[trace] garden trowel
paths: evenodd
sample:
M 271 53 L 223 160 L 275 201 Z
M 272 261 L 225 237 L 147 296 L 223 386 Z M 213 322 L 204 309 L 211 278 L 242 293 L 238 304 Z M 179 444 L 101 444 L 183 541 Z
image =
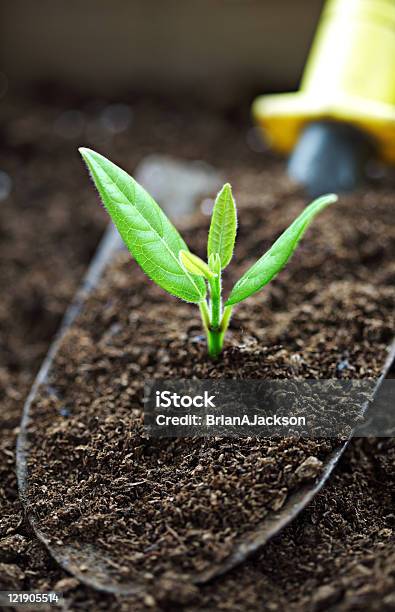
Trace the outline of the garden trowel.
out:
M 328 192 L 341 192 L 354 190 L 363 180 L 366 161 L 372 157 L 395 165 L 395 2 L 391 0 L 328 0 L 323 10 L 298 93 L 258 96 L 253 105 L 253 115 L 273 149 L 283 154 L 290 155 L 288 170 L 291 177 L 304 185 L 310 195 L 315 196 Z
M 75 320 L 84 310 L 87 296 L 100 285 L 104 272 L 122 246 L 122 242 L 115 228 L 110 225 L 100 245 L 81 288 L 65 317 L 59 333 L 52 345 L 26 402 L 18 440 L 17 457 L 17 471 L 20 496 L 28 518 L 37 536 L 46 546 L 55 560 L 66 570 L 78 578 L 81 582 L 99 590 L 121 595 L 139 592 L 143 587 L 138 579 L 124 578 L 115 572 L 110 558 L 96 540 L 82 543 L 77 535 L 65 542 L 55 533 L 48 535 L 40 522 L 40 518 L 32 512 L 29 502 L 29 493 L 32 486 L 29 479 L 29 425 L 33 422 L 32 407 L 38 392 L 53 393 L 56 386 L 54 362 L 64 335 Z M 227 557 L 214 560 L 200 573 L 189 576 L 192 583 L 202 584 L 226 572 L 242 562 L 276 535 L 306 507 L 327 481 L 351 438 L 351 433 L 349 439 L 340 441 L 331 454 L 324 459 L 320 473 L 311 480 L 306 482 L 289 495 L 281 508 L 271 511 L 258 523 L 250 526 L 241 540 L 231 546 Z M 192 212 L 193 201 L 214 191 L 222 184 L 222 177 L 211 169 L 183 162 L 179 164 L 173 161 L 156 157 L 144 162 L 136 173 L 139 182 L 144 180 L 145 186 L 152 191 L 154 186 L 149 180 L 159 176 L 166 183 L 166 175 L 175 187 L 168 194 L 168 199 L 161 198 L 161 192 L 156 190 L 156 197 L 171 216 L 178 215 L 180 210 Z M 378 389 L 394 358 L 395 344 L 388 352 L 388 359 L 375 388 Z M 185 186 L 190 178 L 190 194 L 185 198 Z M 177 196 L 177 184 L 182 188 Z M 177 172 L 180 180 L 174 180 Z M 202 171 L 206 173 L 203 181 Z

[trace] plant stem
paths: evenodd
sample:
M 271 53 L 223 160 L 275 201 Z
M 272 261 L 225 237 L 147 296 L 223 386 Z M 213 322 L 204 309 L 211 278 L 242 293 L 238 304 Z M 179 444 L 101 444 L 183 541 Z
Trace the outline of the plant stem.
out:
M 214 278 L 209 280 L 210 293 L 211 315 L 211 325 L 212 329 L 219 329 L 222 314 L 221 285 L 221 277 L 219 273 L 218 276 Z
M 226 306 L 222 314 L 221 285 L 221 277 L 210 280 L 210 310 L 205 299 L 199 303 L 200 311 L 207 339 L 208 352 L 211 358 L 216 358 L 221 353 L 225 334 L 229 325 L 232 311 L 232 306 Z
M 219 330 L 209 330 L 207 337 L 208 346 L 208 350 L 209 356 L 215 359 L 218 357 L 222 350 L 223 342 L 223 336 Z

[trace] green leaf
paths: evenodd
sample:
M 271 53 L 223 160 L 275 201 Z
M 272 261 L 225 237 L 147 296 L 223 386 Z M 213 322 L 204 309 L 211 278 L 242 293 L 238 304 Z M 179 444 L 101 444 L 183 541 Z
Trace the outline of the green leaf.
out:
M 218 253 L 220 257 L 222 269 L 226 267 L 232 258 L 236 235 L 237 227 L 237 214 L 230 184 L 226 183 L 217 195 L 213 210 L 208 240 L 208 259 L 213 253 Z
M 331 203 L 336 202 L 338 198 L 335 194 L 328 194 L 317 199 L 308 206 L 284 232 L 271 247 L 241 278 L 234 286 L 228 299 L 225 305 L 233 305 L 245 299 L 255 293 L 272 280 L 275 275 L 283 268 L 295 250 L 299 241 L 310 224 L 316 215 Z
M 182 264 L 187 271 L 195 275 L 204 277 L 207 279 L 215 278 L 217 276 L 202 259 L 189 251 L 181 250 L 179 254 L 179 258 Z
M 181 264 L 178 257 L 180 250 L 188 250 L 185 243 L 171 222 L 149 194 L 131 177 L 124 171 L 98 153 L 85 148 L 79 148 L 80 152 L 87 165 L 104 204 L 128 249 L 145 273 L 156 283 L 171 294 L 190 302 L 197 303 L 204 299 L 206 292 L 206 284 L 202 278 L 189 274 Z

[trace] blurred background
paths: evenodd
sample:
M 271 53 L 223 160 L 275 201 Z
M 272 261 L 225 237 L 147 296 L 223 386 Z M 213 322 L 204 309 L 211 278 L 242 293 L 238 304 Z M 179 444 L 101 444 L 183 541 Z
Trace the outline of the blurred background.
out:
M 43 83 L 57 84 L 85 95 L 120 96 L 132 92 L 177 96 L 187 96 L 224 106 L 234 105 L 256 93 L 296 88 L 300 77 L 322 5 L 322 0 L 190 0 L 181 3 L 176 0 L 88 0 L 81 2 L 74 0 L 42 0 L 38 2 L 25 2 L 21 0 L 1 0 L 0 65 L 11 91 L 24 91 Z

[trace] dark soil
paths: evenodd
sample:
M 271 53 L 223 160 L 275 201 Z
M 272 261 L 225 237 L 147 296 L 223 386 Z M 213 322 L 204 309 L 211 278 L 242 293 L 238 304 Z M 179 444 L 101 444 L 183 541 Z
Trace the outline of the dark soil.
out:
M 236 309 L 224 354 L 217 363 L 207 358 L 197 307 L 177 301 L 146 280 L 125 251 L 107 271 L 102 285 L 91 295 L 82 314 L 64 338 L 51 375 L 50 386 L 42 389 L 31 411 L 28 503 L 42 531 L 56 543 L 95 544 L 99 557 L 120 582 L 153 582 L 153 588 L 158 589 L 158 578 L 201 572 L 224 559 L 241 540 L 255 529 L 271 509 L 278 510 L 293 490 L 319 473 L 321 463 L 335 446 L 335 439 L 302 439 L 148 439 L 142 424 L 142 392 L 147 379 L 208 378 L 357 378 L 380 375 L 393 334 L 394 287 L 391 256 L 395 245 L 395 227 L 391 223 L 393 213 L 385 198 L 348 198 L 321 216 L 284 273 L 265 290 Z M 249 199 L 241 208 L 235 264 L 229 269 L 227 284 L 235 282 L 246 265 L 254 261 L 302 207 L 300 195 L 295 191 L 271 207 L 259 202 L 263 189 L 259 178 L 251 182 Z M 202 218 L 185 235 L 192 250 L 204 256 L 208 220 Z
M 395 446 L 393 440 L 354 440 L 327 486 L 294 523 L 249 562 L 216 582 L 201 588 L 163 583 L 154 593 L 123 600 L 92 591 L 60 570 L 33 536 L 18 500 L 14 467 L 15 437 L 25 396 L 61 316 L 76 287 L 106 221 L 74 150 L 82 142 L 105 151 L 131 169 L 142 156 L 155 150 L 194 159 L 199 156 L 223 168 L 233 182 L 241 205 L 252 201 L 270 209 L 289 195 L 291 188 L 276 169 L 280 165 L 268 156 L 247 150 L 245 126 L 234 115 L 224 119 L 188 108 L 184 111 L 164 105 L 133 101 L 134 120 L 129 130 L 111 137 L 100 125 L 100 115 L 106 104 L 101 101 L 87 104 L 72 100 L 50 106 L 12 102 L 3 105 L 0 123 L 0 167 L 13 177 L 12 195 L 0 205 L 1 256 L 0 365 L 1 387 L 0 430 L 0 587 L 6 588 L 63 590 L 71 610 L 230 610 L 234 611 L 281 610 L 305 611 L 335 609 L 340 611 L 363 610 L 391 611 L 395 606 L 394 540 Z M 382 262 L 368 277 L 362 274 L 359 280 L 374 291 L 374 285 L 394 283 L 394 267 L 384 266 L 380 251 L 389 238 L 389 228 L 381 225 L 383 234 L 368 243 L 367 236 L 377 222 L 365 219 L 363 259 Z M 394 220 L 395 175 L 376 177 L 367 191 L 355 198 L 358 226 L 364 221 L 359 214 L 360 200 L 388 203 L 389 226 Z M 53 125 L 60 115 L 71 107 L 83 110 L 83 126 L 77 135 L 54 133 Z M 338 368 L 344 374 L 352 364 L 346 352 Z M 370 363 L 375 359 L 375 345 L 368 352 Z M 319 334 L 313 350 L 321 348 Z M 254 197 L 259 182 L 259 200 Z M 249 132 L 248 143 L 256 142 Z M 273 284 L 270 299 L 275 301 Z M 302 320 L 310 319 L 306 311 Z

